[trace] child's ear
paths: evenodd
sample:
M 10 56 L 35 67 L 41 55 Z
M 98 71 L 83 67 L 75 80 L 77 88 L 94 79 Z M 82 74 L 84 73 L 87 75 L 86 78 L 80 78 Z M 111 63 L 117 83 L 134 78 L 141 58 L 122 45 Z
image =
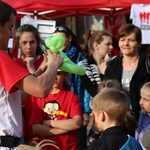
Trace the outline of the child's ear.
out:
M 94 123 L 97 127 L 98 126 L 98 122 L 96 120 L 94 116 Z
M 101 121 L 104 122 L 106 118 L 106 115 L 104 111 L 100 111 L 99 113 Z

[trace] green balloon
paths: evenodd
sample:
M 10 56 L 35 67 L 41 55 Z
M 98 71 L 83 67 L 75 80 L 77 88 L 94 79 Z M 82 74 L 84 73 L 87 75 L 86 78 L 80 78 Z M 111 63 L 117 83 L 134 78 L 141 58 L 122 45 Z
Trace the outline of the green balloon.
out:
M 54 53 L 58 52 L 58 49 L 56 47 L 52 46 L 51 45 L 50 50 L 53 54 Z
M 50 43 L 52 36 L 50 36 L 46 38 L 45 40 L 45 44 L 49 49 L 51 47 L 51 43 Z
M 65 41 L 64 37 L 60 34 L 55 34 L 52 36 L 47 37 L 45 41 L 45 45 L 50 49 L 52 53 L 54 53 L 58 52 L 58 50 L 64 46 L 65 42 Z
M 63 62 L 62 67 L 61 65 L 59 69 L 67 72 L 80 75 L 84 75 L 86 72 L 85 68 L 82 67 L 76 64 L 70 60 L 62 50 L 59 50 L 60 55 L 64 58 L 64 64 Z
M 83 67 L 81 67 L 70 60 L 62 50 L 58 50 L 63 47 L 65 43 L 65 41 L 64 37 L 60 34 L 55 34 L 52 36 L 47 37 L 45 41 L 45 45 L 49 48 L 52 53 L 54 53 L 59 52 L 61 56 L 62 58 L 63 56 L 64 62 L 59 68 L 61 70 L 75 74 L 82 75 L 84 75 L 86 71 Z

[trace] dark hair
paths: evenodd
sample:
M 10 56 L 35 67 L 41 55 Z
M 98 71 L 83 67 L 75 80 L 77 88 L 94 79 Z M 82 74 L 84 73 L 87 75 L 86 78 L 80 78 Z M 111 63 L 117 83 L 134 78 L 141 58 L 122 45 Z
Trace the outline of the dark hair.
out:
M 69 91 L 71 90 L 71 89 L 68 79 L 65 79 L 63 82 L 63 88 Z
M 135 136 L 135 132 L 137 124 L 137 122 L 135 118 L 130 112 L 126 112 L 125 118 L 124 119 L 121 124 L 122 128 L 124 129 L 125 133 L 130 135 L 134 137 Z
M 16 42 L 19 46 L 19 39 L 22 33 L 25 32 L 29 32 L 33 33 L 34 36 L 38 44 L 37 50 L 36 51 L 36 55 L 44 54 L 43 53 L 43 52 L 40 46 L 41 42 L 41 39 L 38 31 L 33 25 L 29 24 L 25 24 L 19 27 L 18 28 L 16 32 Z
M 141 29 L 138 27 L 132 24 L 128 23 L 123 25 L 119 28 L 118 33 L 118 40 L 123 37 L 129 35 L 133 33 L 135 33 L 135 37 L 137 42 L 140 44 L 141 44 L 142 40 L 142 36 Z
M 60 108 L 60 104 L 55 100 L 51 100 L 49 103 L 49 101 L 44 104 L 44 108 L 47 104 L 51 103 L 52 104 L 57 103 L 59 108 Z
M 86 31 L 83 35 L 83 38 L 85 42 L 85 44 L 88 44 L 88 42 L 92 35 L 95 31 L 96 30 L 90 30 Z
M 64 33 L 67 37 L 71 36 L 72 38 L 71 43 L 76 47 L 78 51 L 82 51 L 82 49 L 75 34 L 67 27 L 65 26 L 57 26 L 55 29 L 54 33 L 60 32 Z
M 62 83 L 63 88 L 69 91 L 71 90 L 70 84 L 69 83 L 68 78 L 65 78 L 63 81 L 63 85 Z M 59 70 L 57 73 L 58 76 L 59 72 Z M 62 71 L 65 73 L 68 73 L 66 72 Z
M 89 55 L 88 42 L 92 35 L 95 31 L 96 30 L 90 30 L 86 31 L 83 35 L 83 38 L 85 42 L 85 47 L 84 51 L 83 51 L 86 58 L 88 58 Z
M 10 20 L 11 13 L 12 15 L 13 13 L 16 17 L 17 13 L 16 10 L 12 7 L 6 3 L 2 1 L 0 1 L 0 23 L 2 26 L 6 25 L 4 24 Z

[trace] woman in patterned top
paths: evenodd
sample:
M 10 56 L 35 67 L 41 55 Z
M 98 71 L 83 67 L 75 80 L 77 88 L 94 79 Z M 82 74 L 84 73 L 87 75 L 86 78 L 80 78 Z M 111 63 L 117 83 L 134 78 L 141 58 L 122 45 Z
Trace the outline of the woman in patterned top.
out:
M 78 64 L 86 69 L 86 74 L 82 76 L 80 76 L 82 85 L 90 94 L 93 98 L 98 92 L 98 86 L 101 82 L 102 78 L 103 80 L 105 70 L 106 68 L 106 62 L 111 58 L 110 56 L 113 49 L 112 42 L 112 37 L 110 33 L 108 31 L 104 30 L 97 30 L 99 31 L 92 32 L 91 36 L 88 41 L 89 58 L 88 56 L 88 58 L 81 61 Z
M 112 43 L 112 37 L 110 33 L 108 31 L 104 30 L 100 30 L 98 31 L 91 31 L 91 34 L 89 34 L 89 32 L 86 33 L 88 41 L 88 43 L 89 57 L 88 57 L 82 61 L 81 60 L 78 64 L 86 69 L 86 74 L 82 76 L 80 76 L 82 85 L 89 93 L 93 98 L 98 92 L 99 85 L 103 79 L 105 70 L 106 68 L 106 62 L 111 58 L 110 56 L 113 48 Z M 91 137 L 91 134 L 95 136 L 91 138 L 97 139 L 99 136 L 100 135 L 95 128 L 93 130 L 92 127 L 89 133 L 89 137 Z M 97 134 L 93 134 L 96 130 Z

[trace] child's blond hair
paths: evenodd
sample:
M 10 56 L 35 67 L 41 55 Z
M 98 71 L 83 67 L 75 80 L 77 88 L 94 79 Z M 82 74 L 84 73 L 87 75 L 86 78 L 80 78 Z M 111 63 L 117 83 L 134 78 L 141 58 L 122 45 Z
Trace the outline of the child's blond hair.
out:
M 97 112 L 101 111 L 105 111 L 108 115 L 110 119 L 117 121 L 119 123 L 120 123 L 124 120 L 128 106 L 127 101 L 127 95 L 123 92 L 119 90 L 110 88 L 106 88 L 106 89 L 101 90 L 101 92 L 100 92 L 94 97 L 92 101 L 92 105 L 93 111 Z
M 47 139 L 46 139 L 44 140 L 43 140 L 34 146 L 22 144 L 17 147 L 16 150 L 41 150 L 47 146 L 51 146 L 56 148 L 56 150 L 60 150 L 61 149 L 57 146 L 56 146 L 55 142 Z
M 142 91 L 142 89 L 146 89 L 150 90 L 150 82 L 146 82 L 141 88 Z

